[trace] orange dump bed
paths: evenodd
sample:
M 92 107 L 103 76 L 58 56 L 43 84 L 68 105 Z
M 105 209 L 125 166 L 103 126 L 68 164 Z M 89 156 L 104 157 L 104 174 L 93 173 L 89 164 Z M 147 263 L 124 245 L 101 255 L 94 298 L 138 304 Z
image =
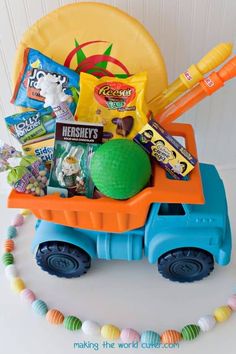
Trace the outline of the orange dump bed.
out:
M 98 199 L 91 199 L 81 196 L 77 196 L 70 198 L 62 198 L 58 195 L 50 195 L 42 197 L 37 197 L 19 193 L 13 190 L 10 194 L 8 200 L 8 207 L 13 208 L 25 208 L 30 209 L 37 218 L 52 222 L 69 226 L 87 229 L 111 232 L 122 232 L 137 228 L 144 225 L 147 217 L 150 205 L 155 202 L 183 203 L 196 204 L 203 204 L 204 200 L 200 172 L 198 163 L 191 173 L 189 181 L 180 181 L 167 178 L 166 173 L 156 162 L 153 166 L 153 175 L 152 186 L 146 188 L 135 196 L 125 201 L 115 200 L 106 197 L 102 197 Z M 169 133 L 175 136 L 180 136 L 185 137 L 186 147 L 193 156 L 197 157 L 193 128 L 187 124 L 176 123 L 165 127 Z

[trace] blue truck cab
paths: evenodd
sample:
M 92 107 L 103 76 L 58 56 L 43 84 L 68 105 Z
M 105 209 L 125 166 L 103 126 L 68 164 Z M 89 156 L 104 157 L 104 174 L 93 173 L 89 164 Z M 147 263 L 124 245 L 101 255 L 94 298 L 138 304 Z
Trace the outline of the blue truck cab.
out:
M 120 233 L 114 233 L 77 228 L 56 224 L 41 220 L 37 222 L 36 233 L 33 243 L 33 247 L 38 265 L 44 270 L 53 275 L 67 278 L 78 277 L 86 273 L 91 264 L 91 259 L 101 259 L 110 260 L 114 259 L 127 260 L 138 260 L 146 257 L 151 264 L 157 264 L 159 272 L 165 277 L 173 281 L 186 282 L 192 282 L 208 276 L 214 267 L 214 261 L 220 265 L 226 265 L 230 262 L 231 246 L 231 234 L 224 185 L 215 167 L 208 164 L 200 164 L 200 169 L 205 199 L 205 204 L 155 203 L 151 205 L 145 224 L 140 228 Z

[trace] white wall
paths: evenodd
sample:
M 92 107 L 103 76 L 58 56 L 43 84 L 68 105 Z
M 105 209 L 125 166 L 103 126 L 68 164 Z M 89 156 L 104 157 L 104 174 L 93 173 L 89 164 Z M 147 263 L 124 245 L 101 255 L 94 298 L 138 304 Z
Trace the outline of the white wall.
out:
M 109 0 L 103 2 L 114 5 L 126 11 L 141 21 L 151 33 L 159 45 L 165 58 L 170 82 L 191 64 L 196 62 L 209 50 L 219 42 L 224 41 L 236 42 L 236 1 L 232 0 Z M 234 145 L 236 128 L 236 80 L 227 84 L 225 88 L 204 101 L 184 116 L 183 120 L 190 122 L 194 125 L 197 138 L 199 157 L 202 161 L 210 161 L 225 166 L 236 165 L 236 150 Z M 14 107 L 10 105 L 11 89 L 10 77 L 12 64 L 16 47 L 24 31 L 39 18 L 55 8 L 73 1 L 61 0 L 0 0 L 0 117 L 14 112 Z M 12 141 L 7 132 L 2 118 L 0 124 L 0 137 L 8 141 Z

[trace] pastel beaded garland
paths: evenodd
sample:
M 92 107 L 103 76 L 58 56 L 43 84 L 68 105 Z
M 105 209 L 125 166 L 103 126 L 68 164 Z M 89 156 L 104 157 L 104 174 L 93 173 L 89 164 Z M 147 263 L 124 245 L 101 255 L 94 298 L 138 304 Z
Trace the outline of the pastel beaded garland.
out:
M 113 340 L 115 340 L 119 338 L 120 336 L 120 329 L 117 327 L 111 324 L 107 324 L 103 326 L 102 326 L 101 330 L 101 334 L 104 339 Z
M 225 321 L 231 316 L 232 310 L 229 306 L 222 306 L 215 309 L 214 314 L 215 317 L 218 322 L 223 322 Z
M 22 209 L 20 213 L 21 215 L 26 216 L 31 215 L 31 211 L 27 209 Z
M 166 330 L 166 331 L 162 333 L 161 337 L 161 341 L 162 343 L 171 344 L 177 343 L 182 340 L 181 333 L 175 330 Z
M 151 345 L 158 345 L 156 344 L 160 343 L 160 336 L 157 332 L 149 330 L 142 332 L 141 337 L 141 343 L 143 343 Z
M 58 325 L 63 323 L 64 319 L 64 315 L 58 310 L 56 309 L 52 309 L 48 311 L 46 315 L 46 318 L 48 322 L 54 325 Z
M 71 331 L 75 331 L 80 329 L 82 324 L 80 319 L 74 316 L 68 316 L 64 318 L 64 322 L 63 323 L 65 328 Z
M 16 278 L 12 278 L 11 282 L 11 286 L 12 290 L 18 293 L 20 293 L 24 288 L 25 290 L 25 284 L 23 280 L 24 279 L 22 279 L 18 277 Z
M 48 312 L 48 308 L 46 303 L 44 301 L 37 299 L 36 300 L 32 302 L 32 308 L 35 314 L 36 313 L 38 315 L 42 316 L 46 316 L 47 312 Z
M 89 320 L 87 320 L 82 323 L 82 327 L 81 328 L 84 334 L 90 336 L 96 336 L 100 335 L 101 331 L 101 327 L 100 326 L 97 322 Z
M 14 241 L 12 240 L 17 234 L 17 230 L 15 226 L 12 225 L 8 227 L 7 238 L 4 243 L 4 248 L 5 252 L 2 257 L 3 264 L 5 265 L 5 274 L 7 278 L 11 280 L 11 284 L 12 288 L 15 292 L 19 293 L 22 299 L 31 304 L 33 312 L 41 316 L 46 316 L 49 323 L 56 325 L 64 323 L 63 324 L 66 329 L 71 331 L 82 330 L 84 334 L 91 336 L 96 336 L 101 335 L 104 339 L 113 340 L 120 338 L 124 342 L 136 342 L 140 341 L 148 346 L 159 344 L 160 340 L 164 343 L 170 344 L 179 342 L 182 339 L 188 341 L 195 339 L 201 331 L 206 332 L 210 330 L 215 326 L 217 322 L 224 322 L 230 317 L 233 311 L 236 311 L 236 294 L 231 295 L 228 299 L 227 305 L 221 306 L 214 310 L 214 315 L 209 315 L 203 316 L 199 319 L 197 324 L 190 324 L 183 327 L 181 333 L 175 330 L 167 330 L 160 335 L 152 330 L 143 331 L 141 336 L 136 330 L 129 328 L 125 328 L 121 330 L 113 324 L 107 324 L 101 327 L 96 321 L 87 320 L 82 323 L 78 317 L 72 316 L 65 316 L 58 310 L 54 309 L 48 310 L 48 306 L 44 301 L 37 299 L 33 291 L 25 287 L 25 283 L 18 275 L 17 269 L 13 263 L 14 261 L 14 257 L 10 252 L 14 250 Z M 24 217 L 30 214 L 32 212 L 25 210 L 18 214 L 12 223 L 17 226 L 21 226 L 24 221 Z
M 215 327 L 216 323 L 216 320 L 214 316 L 210 315 L 206 315 L 204 316 L 199 319 L 197 324 L 199 325 L 200 329 L 204 332 L 210 331 L 211 329 Z
M 234 294 L 230 296 L 227 303 L 230 308 L 234 311 L 236 311 L 236 294 Z
M 124 330 L 123 328 L 120 334 L 120 339 L 125 343 L 139 342 L 141 337 L 140 338 L 140 334 L 135 330 L 130 328 L 125 328 Z
M 4 253 L 2 257 L 2 261 L 5 266 L 7 266 L 14 263 L 14 258 L 12 254 L 8 252 Z
M 36 297 L 34 293 L 32 292 L 33 291 L 27 288 L 23 289 L 20 293 L 20 295 L 22 300 L 31 304 L 34 300 L 35 302 Z
M 11 239 L 16 237 L 17 235 L 17 230 L 15 226 L 9 226 L 7 230 L 7 238 Z
M 184 340 L 189 341 L 193 340 L 194 339 L 199 335 L 200 331 L 200 327 L 197 325 L 193 324 L 189 324 L 182 328 L 181 334 Z
M 24 221 L 24 216 L 21 214 L 17 214 L 13 219 L 11 225 L 15 227 L 23 225 Z
M 18 273 L 16 268 L 14 264 L 9 264 L 9 265 L 5 267 L 5 274 L 8 279 L 10 279 L 14 278 L 18 276 Z
M 12 252 L 14 249 L 14 245 L 15 247 L 14 241 L 11 239 L 7 239 L 4 241 L 4 245 L 3 248 L 4 246 L 4 251 L 10 253 L 8 252 Z

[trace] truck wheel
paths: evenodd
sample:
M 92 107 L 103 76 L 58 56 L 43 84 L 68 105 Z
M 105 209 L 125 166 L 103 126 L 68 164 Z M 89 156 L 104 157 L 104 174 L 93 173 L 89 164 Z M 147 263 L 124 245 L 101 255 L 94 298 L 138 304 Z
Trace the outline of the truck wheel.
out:
M 213 256 L 208 252 L 204 250 L 196 248 L 180 248 L 168 252 L 162 255 L 158 260 L 158 269 L 160 273 L 163 277 L 167 278 L 172 281 L 185 282 L 193 282 L 197 280 L 200 280 L 209 275 L 214 268 L 214 263 Z
M 91 259 L 89 255 L 85 251 L 78 247 L 68 243 L 56 241 L 48 241 L 40 244 L 36 253 L 36 261 L 39 266 L 45 271 L 52 275 L 56 275 L 57 277 L 72 278 L 79 277 L 87 272 L 90 267 Z

